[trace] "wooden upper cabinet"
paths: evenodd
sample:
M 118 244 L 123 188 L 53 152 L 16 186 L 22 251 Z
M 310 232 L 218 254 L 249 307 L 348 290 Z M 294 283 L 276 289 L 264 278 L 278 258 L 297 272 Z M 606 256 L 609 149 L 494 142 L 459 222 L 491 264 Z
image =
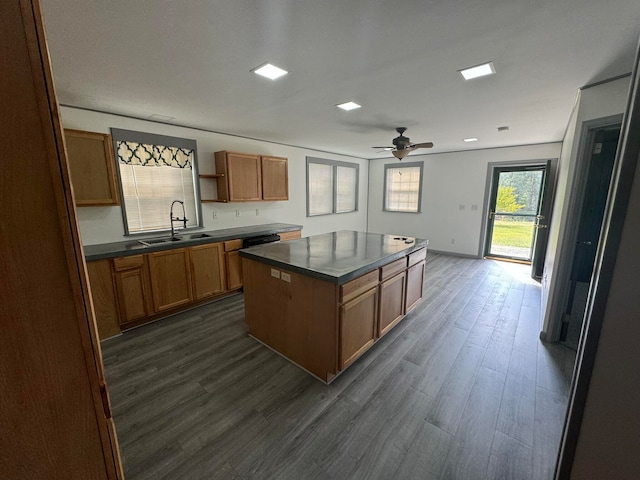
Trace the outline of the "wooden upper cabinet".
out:
M 200 179 L 210 179 L 215 178 L 217 187 L 217 199 L 203 199 L 202 202 L 238 202 L 288 200 L 288 159 L 283 157 L 263 156 L 256 154 L 247 154 L 224 151 L 218 151 L 214 155 L 216 174 L 201 174 Z
M 269 201 L 288 200 L 288 159 L 280 157 L 261 156 L 262 180 L 262 184 L 263 200 Z
M 114 157 L 111 136 L 107 134 L 65 129 L 65 142 L 75 201 L 77 206 L 96 206 L 119 205 L 120 201 L 116 177 Z
M 217 295 L 225 291 L 225 264 L 223 247 L 223 243 L 215 243 L 196 246 L 189 248 L 189 255 L 191 268 L 193 293 L 194 300 L 198 300 Z
M 224 175 L 217 178 L 218 194 L 218 199 L 224 201 L 232 202 L 251 201 L 258 201 L 262 200 L 262 189 L 260 155 L 254 155 L 222 151 L 215 153 L 215 159 L 216 173 Z
M 148 254 L 148 259 L 150 279 L 153 301 L 154 311 L 159 312 L 173 308 L 191 302 L 193 298 L 192 294 L 191 279 L 191 274 L 187 248 L 176 249 L 151 253 Z

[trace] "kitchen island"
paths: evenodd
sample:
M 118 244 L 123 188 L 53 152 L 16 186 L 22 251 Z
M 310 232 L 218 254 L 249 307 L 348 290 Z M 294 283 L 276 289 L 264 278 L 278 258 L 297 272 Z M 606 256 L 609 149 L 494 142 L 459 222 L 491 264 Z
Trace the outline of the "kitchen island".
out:
M 421 300 L 426 252 L 426 240 L 403 236 L 347 231 L 340 231 L 240 250 L 244 281 L 245 315 L 250 335 L 325 382 L 330 382 L 402 319 Z

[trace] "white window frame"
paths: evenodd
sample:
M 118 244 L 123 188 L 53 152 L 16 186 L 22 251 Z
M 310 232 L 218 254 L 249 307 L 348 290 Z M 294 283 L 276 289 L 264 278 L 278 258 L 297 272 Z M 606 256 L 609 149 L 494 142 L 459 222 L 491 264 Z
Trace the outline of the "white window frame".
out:
M 130 231 L 126 208 L 126 199 L 124 193 L 118 151 L 119 142 L 131 142 L 168 147 L 176 147 L 192 151 L 193 157 L 191 164 L 194 203 L 193 208 L 196 218 L 191 222 L 187 228 L 198 228 L 203 226 L 199 185 L 197 154 L 197 145 L 195 140 L 120 129 L 111 128 L 111 133 L 120 191 L 121 205 L 125 235 L 142 235 L 161 232 L 170 231 L 171 227 L 169 220 L 171 204 L 172 200 L 185 200 L 181 198 L 177 198 L 167 201 L 166 210 L 167 223 L 158 228 L 151 228 L 138 231 Z M 182 217 L 182 209 L 178 206 L 174 208 L 174 216 Z M 181 229 L 182 224 L 176 224 L 176 227 Z M 161 167 L 143 167 L 147 168 L 163 168 Z M 187 209 L 191 209 L 190 205 Z
M 358 212 L 359 188 L 359 164 L 355 163 L 323 159 L 311 157 L 306 157 L 307 169 L 306 193 L 307 217 L 347 213 Z M 331 178 L 330 198 L 326 199 L 330 201 L 330 208 L 323 212 L 319 213 L 311 213 L 319 209 L 313 207 L 312 182 L 311 175 L 313 175 L 313 170 L 312 165 L 316 165 L 329 166 Z M 339 168 L 344 168 L 353 169 L 354 180 L 353 197 L 349 203 L 353 203 L 353 209 L 338 211 L 339 199 L 339 189 L 337 180 Z
M 421 213 L 423 181 L 423 166 L 424 162 L 410 162 L 406 163 L 402 163 L 384 164 L 383 205 L 383 211 L 397 213 Z M 410 168 L 419 168 L 419 183 L 416 210 L 393 209 L 388 207 L 389 189 L 389 171 L 399 169 L 407 169 Z

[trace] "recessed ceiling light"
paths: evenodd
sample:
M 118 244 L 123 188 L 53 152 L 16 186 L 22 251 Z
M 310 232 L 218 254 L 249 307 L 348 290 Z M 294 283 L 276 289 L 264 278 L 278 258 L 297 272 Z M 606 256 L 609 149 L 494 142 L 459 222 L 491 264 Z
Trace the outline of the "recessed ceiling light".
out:
M 346 111 L 348 111 L 356 109 L 361 108 L 361 105 L 351 101 L 336 105 L 337 107 L 342 109 Z
M 474 142 L 478 141 L 478 139 L 474 137 L 470 138 L 466 138 L 462 140 L 465 142 Z
M 488 62 L 483 64 L 459 70 L 459 72 L 465 80 L 467 80 L 489 75 L 495 74 L 496 72 L 495 68 L 492 62 Z
M 263 65 L 252 70 L 255 73 L 264 77 L 274 80 L 282 76 L 287 74 L 288 72 L 280 68 L 269 63 Z

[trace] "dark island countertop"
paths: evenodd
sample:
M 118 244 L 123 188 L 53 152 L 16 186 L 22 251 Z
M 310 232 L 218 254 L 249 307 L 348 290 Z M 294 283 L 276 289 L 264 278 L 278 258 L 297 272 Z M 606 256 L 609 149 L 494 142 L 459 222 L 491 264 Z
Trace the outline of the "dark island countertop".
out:
M 272 234 L 282 232 L 301 230 L 303 226 L 283 223 L 266 224 L 206 231 L 189 231 L 179 235 L 182 240 L 146 246 L 142 244 L 136 239 L 145 240 L 141 237 L 120 242 L 92 245 L 83 246 L 86 261 L 98 260 L 102 259 L 135 255 L 158 251 L 237 239 L 242 239 L 255 236 Z M 152 238 L 164 237 L 169 238 L 168 234 L 158 235 Z
M 337 284 L 345 283 L 379 267 L 421 248 L 426 247 L 427 241 L 423 239 L 394 235 L 359 232 L 355 231 L 340 231 L 292 240 L 286 242 L 261 245 L 240 250 L 240 256 Z

